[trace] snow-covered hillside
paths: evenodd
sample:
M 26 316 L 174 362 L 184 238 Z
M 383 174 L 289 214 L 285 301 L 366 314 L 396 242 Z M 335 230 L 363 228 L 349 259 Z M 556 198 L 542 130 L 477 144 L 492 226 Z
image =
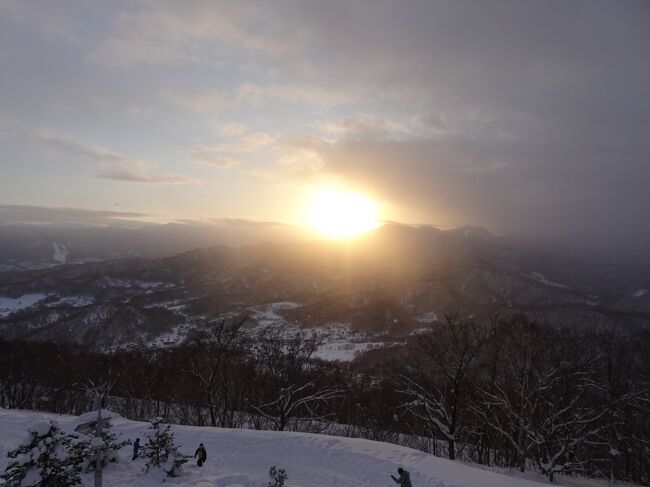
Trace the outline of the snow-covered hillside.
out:
M 208 453 L 207 465 L 199 469 L 194 462 L 184 465 L 184 474 L 180 477 L 166 480 L 168 484 L 199 487 L 267 487 L 269 479 L 268 474 L 271 465 L 286 469 L 288 476 L 287 487 L 372 487 L 395 485 L 389 477 L 400 465 L 410 471 L 413 487 L 535 487 L 543 484 L 477 469 L 455 462 L 442 459 L 414 450 L 389 444 L 359 439 L 343 438 L 312 434 L 172 426 L 182 453 L 192 454 L 200 442 L 204 443 Z M 28 426 L 43 418 L 56 420 L 63 429 L 70 431 L 79 423 L 79 418 L 41 413 L 0 409 L 0 471 L 4 470 L 7 463 L 6 453 L 17 445 L 25 437 Z M 106 467 L 104 486 L 145 486 L 160 485 L 159 480 L 142 472 L 142 460 L 130 461 L 130 447 L 126 446 L 121 453 L 121 462 Z M 139 437 L 144 440 L 148 424 L 118 418 L 113 421 L 114 431 L 132 439 Z M 84 486 L 92 486 L 92 474 L 83 476 Z

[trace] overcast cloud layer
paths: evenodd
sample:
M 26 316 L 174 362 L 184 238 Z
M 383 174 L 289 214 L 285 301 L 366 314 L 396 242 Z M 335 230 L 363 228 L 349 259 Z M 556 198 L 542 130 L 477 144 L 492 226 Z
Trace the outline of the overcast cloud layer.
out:
M 650 244 L 650 4 L 646 1 L 437 1 L 191 2 L 49 2 L 0 0 L 0 203 L 107 210 L 114 209 L 186 219 L 232 217 L 297 223 L 307 187 L 331 181 L 368 192 L 385 204 L 387 219 L 452 226 L 476 224 L 497 232 L 595 248 L 641 249 Z

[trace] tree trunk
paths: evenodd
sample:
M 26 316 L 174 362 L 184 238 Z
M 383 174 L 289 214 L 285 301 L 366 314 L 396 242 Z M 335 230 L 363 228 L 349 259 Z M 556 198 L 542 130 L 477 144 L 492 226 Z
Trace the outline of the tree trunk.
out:
M 98 446 L 95 453 L 96 457 L 96 461 L 94 477 L 94 487 L 102 487 L 102 447 Z M 102 401 L 100 400 L 97 419 L 96 429 L 95 434 L 96 438 L 101 438 L 101 415 Z

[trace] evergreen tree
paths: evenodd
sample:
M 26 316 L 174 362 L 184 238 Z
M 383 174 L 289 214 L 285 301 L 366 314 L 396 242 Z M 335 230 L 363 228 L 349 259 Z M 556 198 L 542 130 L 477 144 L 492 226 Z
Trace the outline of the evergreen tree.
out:
M 78 435 L 63 433 L 56 422 L 45 420 L 34 424 L 29 431 L 27 438 L 14 450 L 8 452 L 8 456 L 11 460 L 7 466 L 5 471 L 0 477 L 8 486 L 33 487 L 66 487 L 80 484 L 81 480 L 79 476 L 81 469 L 83 442 Z
M 162 469 L 169 477 L 177 477 L 181 472 L 181 466 L 189 460 L 189 456 L 181 454 L 174 442 L 174 435 L 169 424 L 164 422 L 163 418 L 158 417 L 151 420 L 150 432 L 146 434 L 147 442 L 142 449 L 142 455 L 145 459 L 145 468 L 147 472 L 152 467 Z
M 109 418 L 101 422 L 101 432 L 98 438 L 101 440 L 102 458 L 102 466 L 106 467 L 108 463 L 113 463 L 118 461 L 118 451 L 125 446 L 131 444 L 131 440 L 122 440 L 121 436 L 111 431 L 112 425 Z M 94 471 L 96 467 L 95 454 L 95 450 L 91 445 L 92 442 L 97 442 L 93 433 L 87 435 L 88 441 L 84 444 L 88 446 L 85 455 L 84 470 L 89 471 Z M 94 421 L 88 424 L 92 432 L 95 430 L 97 421 Z

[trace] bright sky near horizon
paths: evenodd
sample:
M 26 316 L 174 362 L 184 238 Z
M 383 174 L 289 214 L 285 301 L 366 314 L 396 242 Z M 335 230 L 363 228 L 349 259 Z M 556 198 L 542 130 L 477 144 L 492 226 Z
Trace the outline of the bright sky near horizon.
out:
M 325 191 L 354 192 L 381 208 L 380 219 L 448 225 L 478 224 L 495 231 L 561 239 L 650 239 L 647 209 L 650 205 L 650 136 L 650 7 L 646 1 L 487 1 L 281 1 L 277 2 L 165 1 L 0 1 L 0 203 L 135 212 L 158 221 L 231 217 L 302 224 L 309 220 L 311 199 Z

